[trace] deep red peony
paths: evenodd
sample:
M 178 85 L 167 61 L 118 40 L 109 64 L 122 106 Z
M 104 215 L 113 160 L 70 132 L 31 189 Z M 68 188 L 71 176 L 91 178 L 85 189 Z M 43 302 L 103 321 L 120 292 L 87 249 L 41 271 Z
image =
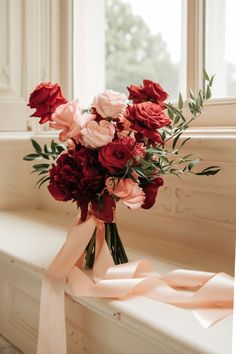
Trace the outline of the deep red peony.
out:
M 165 113 L 160 105 L 149 101 L 150 102 L 145 102 L 137 104 L 129 105 L 126 111 L 125 116 L 131 123 L 131 128 L 141 134 L 145 137 L 154 142 L 162 143 L 162 141 L 159 132 L 155 131 L 158 129 L 169 125 L 171 121 L 169 117 Z
M 143 86 L 132 85 L 128 87 L 127 88 L 129 92 L 129 97 L 127 97 L 135 103 L 139 103 L 147 101 L 150 101 L 161 104 L 168 98 L 168 94 L 166 92 L 159 84 L 154 82 L 150 80 L 143 80 Z
M 159 187 L 163 186 L 164 182 L 162 177 L 157 177 L 149 183 L 142 187 L 145 194 L 145 200 L 141 207 L 144 209 L 150 209 L 155 203 L 155 202 Z
M 120 169 L 124 168 L 127 162 L 134 157 L 134 153 L 132 151 L 132 146 L 122 141 L 116 141 L 110 143 L 103 147 L 99 150 L 98 159 L 100 162 L 111 174 L 116 172 L 119 168 Z
M 81 209 L 85 209 L 88 207 L 88 203 L 94 198 L 96 198 L 96 193 L 101 192 L 104 187 L 104 178 L 105 178 L 102 166 L 98 161 L 93 151 L 80 146 L 77 151 L 70 150 L 66 153 L 61 154 L 57 160 L 56 165 L 51 168 L 50 173 L 50 181 L 48 189 L 51 194 L 56 200 L 63 201 L 73 200 L 77 202 Z
M 67 102 L 67 101 L 62 94 L 60 86 L 57 84 L 52 84 L 50 82 L 44 83 L 39 84 L 36 88 L 31 94 L 29 100 L 28 106 L 31 108 L 35 108 L 36 110 L 31 116 L 37 117 L 41 118 L 39 122 L 41 124 L 43 124 L 50 120 L 52 115 L 55 111 L 58 106 Z

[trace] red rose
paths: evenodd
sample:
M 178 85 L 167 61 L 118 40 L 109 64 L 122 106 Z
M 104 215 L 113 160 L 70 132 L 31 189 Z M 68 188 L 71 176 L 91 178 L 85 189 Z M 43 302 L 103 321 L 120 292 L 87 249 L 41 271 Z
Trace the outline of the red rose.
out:
M 161 185 L 162 187 L 164 183 L 162 178 L 160 177 L 156 177 L 156 178 L 146 185 L 142 187 L 145 194 L 145 198 L 144 202 L 141 207 L 144 209 L 150 209 L 155 203 L 156 198 L 158 190 Z
M 44 83 L 39 84 L 36 88 L 31 94 L 29 100 L 28 106 L 31 108 L 35 108 L 36 110 L 31 116 L 39 117 L 41 118 L 39 122 L 41 124 L 45 123 L 51 119 L 51 116 L 55 111 L 58 106 L 67 102 L 67 100 L 63 97 L 60 86 L 57 84 L 52 84 L 50 82 Z
M 127 162 L 134 157 L 134 155 L 131 149 L 131 146 L 126 144 L 121 141 L 115 141 L 117 142 L 112 142 L 103 147 L 99 150 L 98 159 L 101 164 L 112 174 L 113 173 L 118 169 L 120 169 L 124 168 Z
M 127 88 L 129 92 L 129 99 L 134 101 L 132 102 L 136 103 L 140 103 L 146 101 L 150 101 L 161 104 L 167 99 L 168 95 L 160 85 L 150 80 L 143 80 L 143 86 L 139 85 L 141 86 L 132 85 L 128 87 Z
M 88 203 L 95 197 L 97 193 L 101 192 L 104 187 L 104 173 L 101 164 L 97 161 L 97 157 L 94 152 L 83 147 L 80 147 L 79 150 L 75 151 L 70 150 L 66 153 L 61 154 L 57 160 L 56 165 L 51 168 L 50 173 L 50 181 L 48 189 L 51 194 L 56 200 L 65 201 L 71 200 L 76 201 L 79 207 L 83 210 L 87 210 Z
M 125 116 L 131 123 L 131 128 L 135 130 L 142 135 L 147 138 L 154 142 L 163 143 L 159 133 L 155 130 L 170 124 L 170 119 L 164 112 L 160 105 L 149 101 L 150 102 L 145 102 L 137 104 L 129 105 L 127 108 Z

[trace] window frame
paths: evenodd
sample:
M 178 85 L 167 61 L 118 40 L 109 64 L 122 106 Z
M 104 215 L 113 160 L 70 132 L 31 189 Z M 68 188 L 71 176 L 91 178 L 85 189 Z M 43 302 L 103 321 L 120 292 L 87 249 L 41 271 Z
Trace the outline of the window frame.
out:
M 186 98 L 190 88 L 196 92 L 200 89 L 203 89 L 204 82 L 203 78 L 204 56 L 204 0 L 187 0 L 185 10 L 186 16 Z M 92 101 L 83 97 L 91 97 L 91 92 L 93 92 L 92 96 L 105 88 L 105 80 L 101 80 L 101 72 L 104 76 L 105 57 L 103 52 L 100 56 L 95 68 L 93 58 L 88 58 L 88 53 L 95 53 L 98 47 L 94 46 L 94 42 L 88 43 L 87 41 L 86 45 L 77 48 L 77 52 L 84 53 L 84 59 L 85 67 L 75 70 L 76 74 L 74 81 L 80 76 L 84 78 L 80 85 L 79 89 L 74 87 L 74 92 L 75 96 L 82 97 L 82 103 Z M 212 99 L 205 103 L 203 115 L 193 122 L 192 127 L 230 127 L 236 125 L 234 116 L 236 109 L 236 99 Z M 77 10 L 86 18 L 86 13 L 89 13 L 93 0 L 73 0 Z M 85 21 L 89 21 L 88 28 L 95 33 L 99 43 L 105 43 L 101 33 L 102 27 L 100 22 L 100 28 L 91 29 L 93 25 L 91 17 Z M 93 74 L 99 73 L 98 83 L 92 85 L 88 83 L 89 79 L 83 74 L 92 70 Z M 81 21 L 76 26 L 76 33 L 74 33 L 74 38 L 78 35 L 80 38 L 82 32 L 86 36 L 86 32 Z M 100 0 L 96 2 L 96 8 L 94 11 L 98 17 L 99 8 L 105 4 L 105 0 Z M 74 12 L 74 23 L 77 16 Z M 74 55 L 74 66 L 77 60 Z
M 188 0 L 187 7 L 187 92 L 190 88 L 196 92 L 200 89 L 202 89 L 204 84 L 203 76 L 204 60 L 204 0 Z M 204 111 L 201 117 L 191 125 L 195 127 L 234 127 L 235 125 L 236 99 L 219 98 L 215 99 L 211 99 L 205 103 Z
M 18 31 L 14 36 L 10 38 L 9 46 L 11 53 L 15 53 L 14 45 L 20 41 L 22 45 L 20 57 L 14 56 L 15 60 L 22 61 L 21 72 L 18 82 L 21 92 L 14 97 L 9 92 L 9 97 L 0 93 L 0 102 L 2 114 L 8 116 L 8 120 L 2 120 L 1 131 L 22 131 L 31 130 L 36 133 L 46 129 L 38 126 L 34 121 L 27 122 L 27 116 L 26 101 L 29 94 L 38 82 L 48 79 L 54 82 L 59 81 L 67 98 L 78 97 L 82 106 L 88 105 L 95 94 L 105 89 L 105 50 L 101 50 L 104 46 L 105 37 L 104 32 L 105 0 L 66 0 L 54 0 L 50 1 L 46 0 L 23 1 L 19 0 L 17 7 L 10 6 L 9 26 L 13 25 L 17 10 L 21 15 L 20 21 L 26 25 L 21 27 L 22 33 Z M 187 79 L 186 90 L 192 89 L 196 92 L 203 87 L 204 43 L 204 0 L 186 0 L 186 75 Z M 211 99 L 205 104 L 205 108 L 201 118 L 192 123 L 193 127 L 235 127 L 236 99 Z M 10 70 L 17 66 L 12 61 Z M 76 44 L 76 33 L 80 35 Z M 20 34 L 22 41 L 17 40 Z M 78 62 L 79 57 L 84 59 Z M 96 16 L 97 22 L 93 21 Z M 93 59 L 96 54 L 96 61 Z
M 32 112 L 26 107 L 29 95 L 38 83 L 42 81 L 60 82 L 66 96 L 72 98 L 72 50 L 71 46 L 72 42 L 72 28 L 71 24 L 72 4 L 72 0 L 9 0 L 2 4 L 4 9 L 0 14 L 5 19 L 6 23 L 3 34 L 3 63 L 4 67 L 0 67 L 6 74 L 8 78 L 7 86 L 0 82 L 0 110 L 3 119 L 0 120 L 0 132 L 6 132 L 15 131 L 17 132 L 31 130 L 36 133 L 46 129 L 39 126 L 35 119 L 27 120 L 27 118 Z

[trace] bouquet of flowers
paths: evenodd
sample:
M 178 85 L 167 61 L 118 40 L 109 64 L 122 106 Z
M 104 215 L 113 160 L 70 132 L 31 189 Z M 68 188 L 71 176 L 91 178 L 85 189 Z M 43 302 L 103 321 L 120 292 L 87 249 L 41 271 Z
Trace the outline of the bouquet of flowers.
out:
M 163 186 L 165 174 L 173 174 L 179 177 L 184 174 L 207 175 L 215 175 L 219 170 L 219 166 L 211 166 L 195 173 L 194 168 L 200 161 L 191 155 L 184 155 L 180 150 L 189 139 L 180 139 L 193 120 L 202 112 L 204 101 L 210 98 L 213 79 L 204 72 L 206 83 L 206 89 L 195 94 L 190 90 L 190 97 L 186 102 L 186 114 L 183 110 L 184 106 L 181 93 L 177 105 L 166 102 L 168 95 L 160 85 L 150 80 L 143 80 L 142 86 L 132 85 L 128 87 L 129 96 L 110 90 L 106 90 L 97 96 L 89 108 L 84 111 L 80 106 L 78 100 L 69 101 L 64 97 L 58 84 L 40 83 L 30 95 L 28 106 L 37 110 L 31 115 L 40 118 L 40 125 L 48 122 L 51 128 L 59 130 L 59 143 L 52 140 L 51 144 L 42 146 L 34 140 L 31 141 L 35 151 L 23 158 L 28 161 L 45 159 L 45 161 L 33 165 L 33 169 L 40 177 L 38 185 L 48 182 L 48 189 L 50 193 L 56 200 L 75 202 L 81 213 L 81 222 L 85 221 L 88 215 L 92 214 L 105 223 L 105 237 L 110 251 L 116 264 L 127 262 L 127 256 L 120 238 L 115 221 L 115 212 L 116 204 L 119 200 L 131 209 L 149 209 L 154 205 L 159 187 Z M 85 260 L 87 266 L 92 267 L 94 262 L 96 233 L 96 229 L 86 249 Z

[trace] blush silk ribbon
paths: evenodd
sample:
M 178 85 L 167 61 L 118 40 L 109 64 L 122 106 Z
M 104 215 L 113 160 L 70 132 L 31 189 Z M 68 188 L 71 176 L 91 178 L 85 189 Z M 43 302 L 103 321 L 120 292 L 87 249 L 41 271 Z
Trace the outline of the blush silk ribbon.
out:
M 84 223 L 76 222 L 69 232 L 67 240 L 48 268 L 43 277 L 41 296 L 39 331 L 37 354 L 66 354 L 65 303 L 65 285 L 68 284 L 72 295 L 106 298 L 123 298 L 130 293 L 144 296 L 179 307 L 192 309 L 195 316 L 205 328 L 224 318 L 232 313 L 233 303 L 233 293 L 234 283 L 232 277 L 224 273 L 212 273 L 189 270 L 175 270 L 163 276 L 156 272 L 148 261 L 142 260 L 127 263 L 115 266 L 105 240 L 105 224 L 91 215 Z M 97 226 L 95 258 L 93 273 L 95 281 L 90 280 L 81 269 L 85 249 L 94 231 Z

